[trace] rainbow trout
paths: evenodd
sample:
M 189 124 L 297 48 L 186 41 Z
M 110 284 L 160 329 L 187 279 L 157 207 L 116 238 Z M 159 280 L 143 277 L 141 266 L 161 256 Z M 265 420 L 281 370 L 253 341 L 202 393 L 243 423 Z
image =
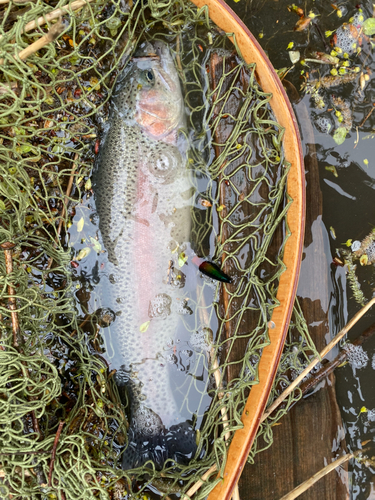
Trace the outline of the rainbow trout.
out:
M 184 275 L 175 271 L 171 265 L 174 250 L 190 239 L 192 188 L 187 171 L 186 142 L 179 130 L 185 126 L 184 104 L 177 72 L 167 46 L 161 43 L 146 47 L 129 62 L 114 92 L 108 129 L 94 170 L 93 185 L 101 235 L 109 260 L 102 275 L 100 284 L 101 306 L 113 311 L 115 319 L 109 327 L 115 354 L 111 367 L 117 369 L 117 384 L 126 386 L 130 404 L 130 425 L 128 433 L 128 445 L 123 456 L 123 469 L 141 466 L 149 459 L 160 469 L 168 458 L 184 463 L 194 456 L 196 449 L 195 433 L 186 417 L 181 416 L 170 387 L 170 372 L 166 358 L 171 341 L 176 336 L 183 300 Z

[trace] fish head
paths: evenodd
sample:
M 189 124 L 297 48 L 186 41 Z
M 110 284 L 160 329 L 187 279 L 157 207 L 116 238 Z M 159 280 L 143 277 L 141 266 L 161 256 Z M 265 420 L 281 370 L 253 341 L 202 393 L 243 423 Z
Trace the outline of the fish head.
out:
M 148 44 L 144 50 L 133 58 L 120 82 L 114 101 L 115 106 L 122 119 L 126 120 L 128 124 L 138 125 L 150 138 L 170 143 L 176 143 L 178 129 L 184 126 L 184 106 L 178 74 L 174 62 L 167 45 L 161 42 L 155 42 L 154 45 Z

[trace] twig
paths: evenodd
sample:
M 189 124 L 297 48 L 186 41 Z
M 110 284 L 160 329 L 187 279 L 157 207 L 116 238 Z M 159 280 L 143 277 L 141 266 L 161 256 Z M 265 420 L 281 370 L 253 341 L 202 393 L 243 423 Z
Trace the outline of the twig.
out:
M 18 59 L 24 60 L 31 55 L 35 53 L 42 48 L 48 44 L 51 43 L 62 33 L 65 28 L 60 18 L 58 22 L 50 27 L 49 31 L 39 39 L 31 44 L 27 47 L 18 53 Z M 4 62 L 3 57 L 0 61 L 1 66 Z
M 359 126 L 360 127 L 362 127 L 371 115 L 375 108 L 375 103 L 373 103 L 373 106 L 369 112 Z
M 9 283 L 8 288 L 9 301 L 8 299 L 9 308 L 11 312 L 11 316 L 13 337 L 13 346 L 18 347 L 18 343 L 19 325 L 18 316 L 16 310 L 17 308 L 15 296 L 15 290 L 13 286 Z M 5 257 L 5 262 L 6 272 L 9 276 L 13 271 L 12 249 L 15 245 L 10 242 L 6 242 L 0 245 L 4 251 Z
M 195 483 L 187 492 L 184 496 L 183 498 L 187 500 L 193 496 L 195 494 L 208 478 L 209 476 L 217 470 L 217 466 L 215 463 L 214 465 L 210 467 L 202 477 L 202 478 Z
M 78 0 L 73 2 L 55 10 L 44 16 L 39 17 L 36 21 L 32 21 L 26 24 L 22 31 L 23 33 L 31 31 L 38 27 L 43 25 L 66 14 L 68 14 L 72 11 L 78 10 L 87 4 L 94 0 Z
M 14 0 L 12 1 L 16 4 L 22 4 L 27 2 L 31 0 Z M 10 2 L 10 0 L 0 0 L 0 4 L 6 4 Z
M 345 362 L 348 356 L 348 350 L 342 349 L 338 355 L 331 362 L 327 363 L 313 376 L 301 384 L 300 388 L 303 394 L 304 394 L 314 387 L 320 382 L 324 379 L 340 365 Z M 357 346 L 363 344 L 364 342 L 375 334 L 375 322 L 361 334 L 358 338 L 354 340 L 351 344 Z
M 215 350 L 214 346 L 210 349 L 209 358 L 215 381 L 216 386 L 218 391 L 217 395 L 220 400 L 224 397 L 221 376 L 220 367 L 215 354 Z M 205 300 L 203 293 L 201 293 L 200 301 L 201 303 L 201 307 L 199 307 L 199 312 L 200 320 L 202 324 L 208 327 L 209 323 Z M 223 424 L 224 429 L 228 428 L 229 424 L 228 423 L 227 409 L 224 405 L 221 409 Z M 229 440 L 231 434 L 227 431 L 224 437 L 225 440 Z
M 270 415 L 286 398 L 299 384 L 308 373 L 316 366 L 349 331 L 359 320 L 372 306 L 375 302 L 375 296 L 359 311 L 355 315 L 348 323 L 338 334 L 319 354 L 308 366 L 290 385 L 270 406 L 264 413 L 260 421 L 262 422 L 267 419 Z
M 13 92 L 18 90 L 18 82 L 12 82 L 8 83 L 2 83 L 0 86 L 0 95 L 8 94 L 10 91 L 14 91 Z
M 19 323 L 17 311 L 16 312 L 17 306 L 15 296 L 15 291 L 13 286 L 9 284 L 8 286 L 9 304 L 9 308 L 11 312 L 11 316 L 13 337 L 13 347 L 19 347 L 18 337 L 20 328 L 19 327 Z M 11 274 L 13 271 L 12 248 L 14 248 L 14 244 L 10 242 L 6 242 L 2 244 L 1 243 L 0 247 L 4 250 L 6 271 L 7 275 Z M 32 410 L 31 415 L 34 431 L 41 437 L 41 433 L 39 423 L 34 410 Z
M 71 193 L 73 185 L 74 177 L 76 166 L 76 162 L 78 158 L 78 153 L 76 153 L 74 157 L 74 161 L 72 171 L 69 179 L 67 188 L 64 200 L 64 202 L 60 220 L 57 232 L 57 236 L 60 236 L 61 231 L 64 220 L 67 210 L 68 199 Z
M 74 157 L 74 161 L 72 169 L 64 199 L 63 203 L 63 207 L 61 212 L 61 216 L 58 227 L 54 247 L 56 248 L 58 240 L 60 236 L 67 210 L 67 206 L 72 189 L 74 180 L 74 176 L 76 167 L 76 162 L 78 158 L 78 153 L 76 153 Z M 47 266 L 47 271 L 51 266 L 53 261 L 53 257 L 50 257 Z
M 317 30 L 324 45 L 326 51 L 328 52 L 329 50 L 329 45 L 328 45 L 325 37 L 324 37 L 322 32 L 318 24 L 316 23 L 314 23 L 314 26 L 316 30 Z
M 338 467 L 355 456 L 355 454 L 346 454 L 328 465 L 315 474 L 310 478 L 291 491 L 286 495 L 279 500 L 293 500 L 299 496 L 308 489 L 319 480 L 330 472 Z
M 79 325 L 78 327 L 79 329 L 81 328 L 91 319 L 92 315 L 88 314 L 87 314 L 85 318 L 83 320 Z M 76 328 L 70 335 L 70 337 L 72 337 L 76 334 L 78 330 Z
M 66 422 L 62 421 L 59 424 L 56 434 L 51 454 L 51 458 L 49 471 L 48 478 L 48 486 L 51 487 L 52 476 L 55 459 L 56 455 L 56 451 L 61 432 L 63 427 L 65 423 Z
M 40 440 L 41 435 L 42 436 L 40 428 L 39 423 L 34 410 L 33 411 L 32 409 L 31 414 L 33 425 L 34 430 L 38 435 Z
M 212 347 L 209 354 L 211 364 L 211 368 L 215 379 L 215 383 L 218 391 L 217 395 L 220 400 L 223 398 L 222 382 L 220 372 L 220 368 L 215 353 L 214 347 Z M 217 470 L 216 463 L 203 475 L 201 480 L 197 481 L 188 491 L 186 495 L 191 496 L 200 488 L 204 481 L 213 471 Z M 200 301 L 201 305 L 199 312 L 201 322 L 205 325 L 209 326 L 209 320 L 207 312 L 206 305 L 203 293 L 201 293 Z M 228 420 L 227 409 L 225 405 L 221 409 L 223 428 L 226 429 L 229 427 Z M 238 485 L 236 485 L 233 493 L 232 500 L 240 500 L 239 494 Z M 225 441 L 229 440 L 231 432 L 227 431 L 224 436 Z

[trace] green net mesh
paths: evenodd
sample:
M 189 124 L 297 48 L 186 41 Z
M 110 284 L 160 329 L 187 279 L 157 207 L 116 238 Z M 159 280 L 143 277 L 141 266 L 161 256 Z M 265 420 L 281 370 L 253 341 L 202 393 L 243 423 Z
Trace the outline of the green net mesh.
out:
M 191 486 L 215 463 L 219 471 L 225 464 L 230 437 L 241 425 L 241 414 L 251 386 L 257 382 L 257 365 L 268 338 L 269 320 L 276 305 L 277 282 L 284 268 L 282 258 L 284 245 L 289 233 L 285 216 L 290 203 L 285 187 L 289 167 L 282 152 L 283 129 L 275 122 L 269 105 L 270 95 L 263 93 L 255 81 L 254 67 L 245 64 L 227 36 L 210 23 L 207 9 L 197 10 L 186 2 L 76 1 L 69 4 L 42 1 L 18 3 L 12 0 L 1 6 L 0 143 L 0 245 L 0 303 L 1 325 L 0 360 L 0 491 L 3 498 L 57 498 L 61 499 L 185 497 Z M 121 470 L 121 453 L 127 441 L 127 409 L 107 365 L 100 322 L 90 307 L 90 292 L 95 293 L 73 271 L 92 252 L 101 252 L 100 243 L 89 232 L 91 214 L 88 204 L 91 189 L 90 174 L 95 158 L 99 130 L 108 115 L 109 98 L 118 73 L 128 62 L 138 43 L 142 40 L 167 40 L 175 59 L 189 112 L 189 163 L 199 181 L 197 204 L 192 210 L 193 226 L 192 240 L 201 255 L 212 255 L 233 278 L 232 285 L 215 285 L 203 280 L 189 304 L 194 310 L 195 330 L 206 329 L 208 350 L 195 354 L 194 374 L 203 369 L 205 384 L 193 388 L 202 395 L 200 414 L 196 414 L 198 453 L 187 467 L 168 462 L 162 472 L 146 466 L 130 472 Z M 270 399 L 274 398 L 305 367 L 314 350 L 301 312 L 297 304 L 283 357 Z M 249 458 L 272 443 L 272 426 L 300 396 L 297 389 L 278 413 L 262 424 Z M 62 15 L 63 30 L 58 38 L 21 61 L 19 53 L 40 39 Z M 205 498 L 219 480 L 213 471 L 193 498 Z M 188 395 L 195 380 L 191 377 L 180 391 Z M 72 247 L 72 235 L 82 235 Z M 82 219 L 86 230 L 76 228 Z

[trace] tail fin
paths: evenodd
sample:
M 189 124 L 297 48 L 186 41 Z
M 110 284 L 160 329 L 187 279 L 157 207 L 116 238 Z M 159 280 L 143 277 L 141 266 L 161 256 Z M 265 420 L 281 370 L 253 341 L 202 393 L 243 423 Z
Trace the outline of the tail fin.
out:
M 166 460 L 171 459 L 180 464 L 187 464 L 194 456 L 197 448 L 196 439 L 196 434 L 190 422 L 187 421 L 180 424 L 171 426 L 169 430 L 163 430 L 159 433 L 151 436 L 147 434 L 147 429 L 141 429 L 137 426 L 130 426 L 128 433 L 128 446 L 123 454 L 122 467 L 125 470 L 143 466 L 149 460 L 153 461 L 157 470 L 161 470 Z

